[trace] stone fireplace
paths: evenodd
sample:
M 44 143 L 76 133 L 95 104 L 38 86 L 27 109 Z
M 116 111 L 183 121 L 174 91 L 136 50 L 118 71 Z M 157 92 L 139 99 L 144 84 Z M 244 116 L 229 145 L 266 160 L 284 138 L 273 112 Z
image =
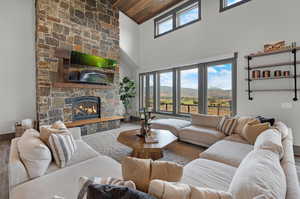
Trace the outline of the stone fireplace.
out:
M 73 50 L 92 55 L 94 55 L 119 61 L 120 52 L 119 43 L 119 14 L 117 9 L 113 8 L 110 0 L 36 0 L 36 52 L 37 110 L 37 118 L 40 125 L 47 125 L 59 120 L 69 123 L 95 118 L 116 118 L 122 114 L 124 110 L 119 95 L 119 67 L 118 65 L 113 75 L 113 84 L 109 87 L 101 87 L 89 85 L 80 85 L 56 84 L 60 66 L 61 59 L 54 55 L 57 49 Z M 120 119 L 117 119 L 80 125 L 83 135 L 89 134 L 118 127 L 120 124 Z

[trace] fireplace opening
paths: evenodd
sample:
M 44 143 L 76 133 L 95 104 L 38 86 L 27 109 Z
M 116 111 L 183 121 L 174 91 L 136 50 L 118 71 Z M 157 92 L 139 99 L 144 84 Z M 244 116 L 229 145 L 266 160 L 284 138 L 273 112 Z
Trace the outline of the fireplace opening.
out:
M 73 121 L 90 119 L 99 118 L 101 117 L 100 110 L 101 105 L 101 101 L 99 97 L 89 96 L 82 96 L 84 97 L 80 97 L 72 98 L 72 117 Z

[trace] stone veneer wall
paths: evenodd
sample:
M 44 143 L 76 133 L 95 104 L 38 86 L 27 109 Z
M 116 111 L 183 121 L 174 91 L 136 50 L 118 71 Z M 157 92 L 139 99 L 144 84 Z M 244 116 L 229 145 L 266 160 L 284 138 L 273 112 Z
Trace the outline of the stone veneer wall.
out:
M 37 70 L 37 117 L 41 125 L 54 123 L 54 121 L 61 120 L 66 122 L 71 121 L 71 106 L 65 102 L 66 98 L 82 96 L 99 96 L 102 102 L 101 109 L 101 116 L 105 117 L 121 115 L 123 111 L 123 106 L 119 99 L 118 89 L 119 81 L 119 69 L 117 69 L 114 78 L 114 82 L 113 89 L 62 88 L 54 88 L 52 84 L 57 76 L 59 59 L 54 56 L 55 49 L 59 48 L 78 51 L 108 58 L 119 60 L 119 15 L 118 10 L 112 8 L 111 0 L 36 0 L 36 48 Z M 98 129 L 109 127 L 110 123 L 105 124 L 95 124 L 89 128 L 94 129 L 96 125 Z M 119 120 L 111 124 L 118 124 Z

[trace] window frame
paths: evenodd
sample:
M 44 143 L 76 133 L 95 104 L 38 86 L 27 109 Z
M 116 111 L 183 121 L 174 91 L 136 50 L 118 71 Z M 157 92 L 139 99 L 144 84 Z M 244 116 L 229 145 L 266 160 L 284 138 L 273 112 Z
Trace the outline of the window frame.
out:
M 201 0 L 190 0 L 164 14 L 154 19 L 154 39 L 167 34 L 184 27 L 199 21 L 201 20 L 201 13 L 202 15 L 201 8 Z M 197 3 L 198 3 L 198 19 L 194 20 L 180 26 L 177 26 L 177 13 L 191 6 Z M 173 25 L 172 29 L 168 31 L 161 34 L 158 34 L 158 29 L 157 24 L 165 19 L 170 18 L 168 17 L 172 17 L 173 21 Z
M 207 79 L 208 75 L 207 72 L 207 68 L 214 65 L 218 65 L 232 63 L 232 116 L 236 115 L 237 111 L 237 58 L 238 54 L 235 52 L 234 57 L 220 60 L 189 65 L 176 67 L 168 69 L 152 71 L 139 74 L 139 82 L 143 82 L 141 77 L 145 76 L 147 80 L 146 85 L 148 85 L 146 93 L 150 92 L 149 85 L 149 75 L 153 74 L 154 81 L 153 96 L 153 102 L 154 106 L 152 112 L 156 114 L 166 115 L 180 117 L 190 117 L 190 113 L 180 113 L 180 91 L 181 87 L 180 82 L 180 71 L 189 69 L 198 68 L 198 113 L 207 114 L 208 109 L 207 104 L 207 93 L 208 85 Z M 166 72 L 173 72 L 172 96 L 173 102 L 173 110 L 168 112 L 164 111 L 160 111 L 160 73 L 164 73 Z M 142 104 L 141 97 L 139 102 L 140 106 L 139 108 L 143 108 Z M 143 89 L 143 85 L 140 84 L 139 87 Z M 139 93 L 139 95 L 143 95 L 143 93 Z M 149 101 L 147 98 L 145 102 Z M 149 99 L 149 94 L 147 95 Z M 138 90 L 141 91 L 141 89 Z
M 241 5 L 250 1 L 252 0 L 242 0 L 229 6 L 226 6 L 225 3 L 226 0 L 220 0 L 220 12 L 223 12 L 230 9 Z

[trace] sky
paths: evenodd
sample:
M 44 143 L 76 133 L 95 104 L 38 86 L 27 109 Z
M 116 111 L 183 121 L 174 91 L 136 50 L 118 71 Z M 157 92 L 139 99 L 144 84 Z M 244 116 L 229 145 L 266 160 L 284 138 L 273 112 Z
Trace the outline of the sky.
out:
M 224 64 L 226 65 L 222 65 L 212 66 L 208 67 L 208 88 L 219 88 L 225 90 L 230 90 L 232 86 L 232 79 L 231 64 Z M 181 87 L 184 88 L 190 88 L 197 89 L 198 87 L 198 74 L 197 69 L 188 69 L 190 70 L 185 70 L 181 71 Z M 173 73 L 170 72 L 166 73 L 161 73 L 160 78 L 161 86 L 167 86 L 171 87 L 172 85 L 172 74 Z

